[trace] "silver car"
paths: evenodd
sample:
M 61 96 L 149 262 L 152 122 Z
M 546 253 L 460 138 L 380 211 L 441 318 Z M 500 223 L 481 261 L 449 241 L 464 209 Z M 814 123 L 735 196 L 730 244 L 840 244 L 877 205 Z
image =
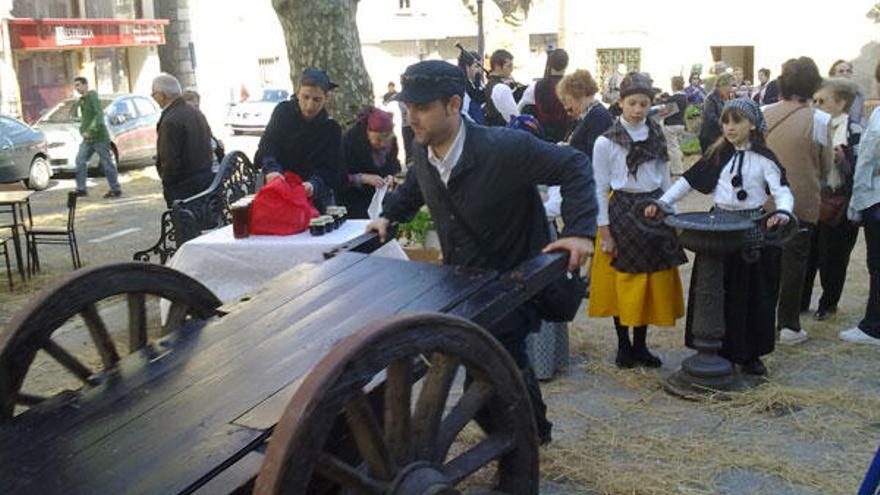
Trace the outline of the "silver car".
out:
M 105 123 L 110 134 L 114 160 L 118 165 L 151 164 L 155 161 L 157 136 L 156 126 L 161 115 L 161 109 L 151 98 L 138 95 L 127 94 L 115 96 L 98 98 L 104 111 Z M 68 99 L 53 107 L 36 122 L 35 127 L 43 131 L 46 136 L 51 167 L 53 171 L 73 172 L 77 169 L 75 161 L 82 138 L 79 132 L 80 119 L 78 99 Z M 88 163 L 89 169 L 98 169 L 99 161 L 96 153 Z
M 226 120 L 226 125 L 236 135 L 246 132 L 263 133 L 277 104 L 290 98 L 290 92 L 284 89 L 264 89 L 258 99 L 248 100 L 231 107 Z

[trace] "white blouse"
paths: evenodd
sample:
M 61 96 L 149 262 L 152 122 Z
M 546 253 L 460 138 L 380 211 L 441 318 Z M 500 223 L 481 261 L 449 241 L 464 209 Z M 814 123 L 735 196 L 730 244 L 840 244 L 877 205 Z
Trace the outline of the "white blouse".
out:
M 734 187 L 732 182 L 737 173 L 735 163 L 737 159 L 736 153 L 723 167 L 713 194 L 714 204 L 722 209 L 733 211 L 755 209 L 763 206 L 772 194 L 777 209 L 789 212 L 793 211 L 794 199 L 788 187 L 781 184 L 781 172 L 779 167 L 771 160 L 755 152 L 746 150 L 743 157 L 742 166 L 742 188 Z M 681 178 L 671 187 L 665 193 L 660 200 L 671 205 L 676 203 L 693 189 L 685 178 Z M 736 196 L 741 189 L 747 192 L 747 196 L 743 201 Z M 770 195 L 766 194 L 769 186 Z
M 598 138 L 594 146 L 593 155 L 593 165 L 597 200 L 599 209 L 597 219 L 598 226 L 605 226 L 609 224 L 608 210 L 609 190 L 640 193 L 653 191 L 658 189 L 665 190 L 671 186 L 671 179 L 667 160 L 665 158 L 648 161 L 639 166 L 636 176 L 629 173 L 626 163 L 627 150 L 603 136 Z M 647 139 L 649 130 L 644 120 L 637 124 L 630 124 L 620 117 L 620 121 L 635 143 Z

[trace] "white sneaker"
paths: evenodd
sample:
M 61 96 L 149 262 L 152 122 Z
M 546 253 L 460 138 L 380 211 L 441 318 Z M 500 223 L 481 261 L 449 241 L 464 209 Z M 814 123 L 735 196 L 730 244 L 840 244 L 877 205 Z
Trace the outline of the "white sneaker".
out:
M 853 343 L 862 344 L 880 345 L 880 338 L 876 338 L 869 335 L 859 328 L 856 327 L 851 329 L 839 332 L 839 336 L 842 340 Z
M 780 332 L 779 339 L 779 343 L 785 345 L 795 345 L 799 344 L 808 340 L 808 333 L 804 330 L 797 331 L 787 328 L 783 328 Z

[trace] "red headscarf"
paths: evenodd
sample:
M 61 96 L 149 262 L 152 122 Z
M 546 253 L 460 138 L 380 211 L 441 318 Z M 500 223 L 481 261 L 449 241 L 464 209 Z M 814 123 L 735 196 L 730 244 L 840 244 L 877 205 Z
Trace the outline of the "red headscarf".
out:
M 367 128 L 369 131 L 381 133 L 391 132 L 393 129 L 393 114 L 376 108 L 372 108 L 367 117 Z

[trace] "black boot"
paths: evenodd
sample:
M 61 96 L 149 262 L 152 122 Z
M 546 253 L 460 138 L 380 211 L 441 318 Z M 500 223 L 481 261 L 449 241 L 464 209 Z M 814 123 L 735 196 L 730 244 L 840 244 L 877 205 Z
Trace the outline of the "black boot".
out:
M 766 367 L 760 359 L 759 357 L 741 364 L 740 369 L 742 373 L 751 375 L 760 376 L 764 376 L 768 373 Z
M 650 352 L 646 345 L 647 326 L 641 326 L 633 328 L 633 347 L 632 356 L 635 362 L 649 368 L 658 368 L 662 366 L 662 361 L 655 355 Z
M 618 367 L 626 369 L 632 368 L 637 364 L 633 356 L 633 348 L 629 338 L 629 328 L 625 326 L 620 325 L 619 319 L 615 316 L 614 321 L 618 339 L 618 349 L 615 362 Z

